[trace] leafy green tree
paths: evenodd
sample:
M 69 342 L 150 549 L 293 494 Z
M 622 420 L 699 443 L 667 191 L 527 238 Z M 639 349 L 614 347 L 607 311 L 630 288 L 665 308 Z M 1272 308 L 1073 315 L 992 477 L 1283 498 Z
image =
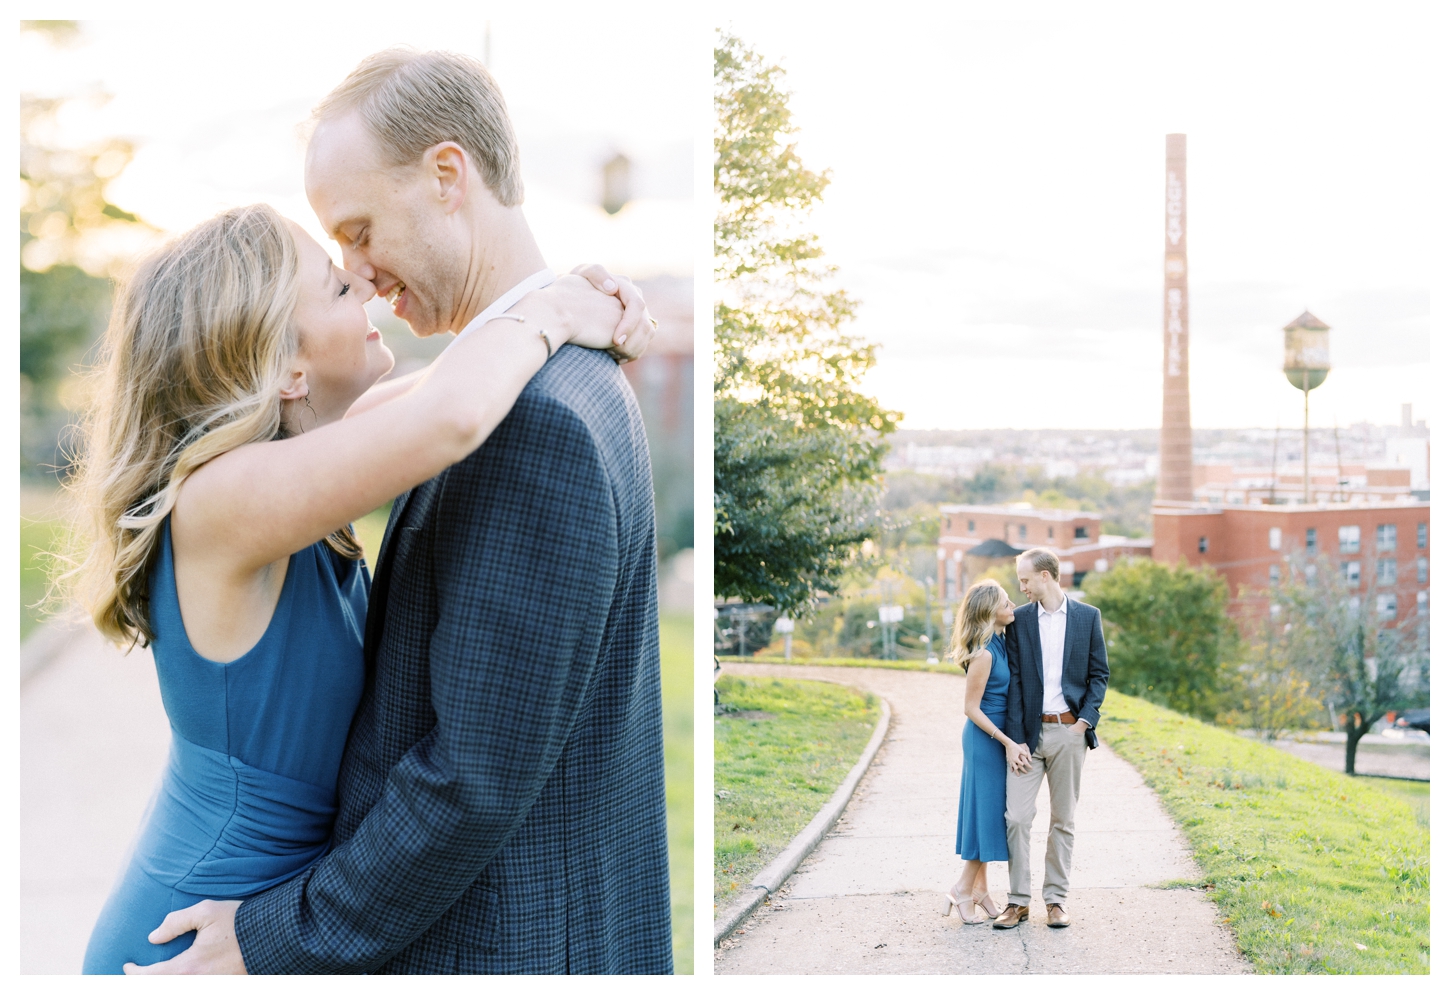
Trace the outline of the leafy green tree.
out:
M 1277 613 L 1263 619 L 1253 632 L 1240 664 L 1226 672 L 1222 694 L 1224 711 L 1217 717 L 1218 724 L 1252 729 L 1271 742 L 1290 729 L 1322 726 L 1324 704 L 1311 671 L 1293 652 L 1293 643 Z
M 1225 664 L 1233 660 L 1238 634 L 1226 613 L 1228 590 L 1223 578 L 1210 568 L 1170 567 L 1145 558 L 1120 559 L 1107 573 L 1091 573 L 1083 582 L 1084 600 L 1102 610 L 1113 688 L 1201 718 L 1212 719 L 1218 709 L 1221 675 Z
M 1324 558 L 1309 562 L 1301 557 L 1291 558 L 1288 576 L 1273 592 L 1276 620 L 1283 625 L 1286 656 L 1303 672 L 1312 674 L 1346 734 L 1345 773 L 1354 774 L 1358 744 L 1387 712 L 1423 706 L 1429 702 L 1429 636 L 1427 616 L 1416 614 L 1397 626 L 1392 618 L 1382 617 L 1374 597 L 1347 586 L 1334 562 Z
M 116 137 L 79 149 L 65 147 L 58 135 L 58 113 L 72 99 L 106 100 L 106 95 L 46 97 L 22 93 L 20 105 L 20 387 L 22 473 L 30 475 L 63 465 L 64 429 L 71 417 L 64 388 L 71 366 L 79 362 L 107 323 L 116 268 L 138 243 L 134 236 L 149 237 L 155 230 L 108 200 L 105 187 L 132 161 L 131 143 Z M 56 45 L 75 38 L 79 27 L 73 21 L 24 21 L 21 30 L 40 33 Z
M 804 229 L 804 218 L 830 182 L 827 174 L 806 170 L 789 138 L 795 132 L 779 67 L 770 65 L 735 36 L 720 35 L 715 51 L 715 187 L 718 203 L 715 231 L 715 498 L 715 596 L 771 604 L 794 615 L 807 612 L 815 594 L 836 591 L 864 541 L 874 533 L 885 435 L 900 418 L 857 389 L 874 360 L 874 348 L 844 331 L 856 304 L 832 282 L 834 268 L 824 262 L 817 237 Z

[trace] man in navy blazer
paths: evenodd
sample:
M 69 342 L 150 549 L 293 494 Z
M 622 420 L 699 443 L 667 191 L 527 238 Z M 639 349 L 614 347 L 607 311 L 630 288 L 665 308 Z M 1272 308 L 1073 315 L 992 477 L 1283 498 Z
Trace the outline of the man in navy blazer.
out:
M 201 903 L 196 942 L 165 973 L 671 973 L 672 963 L 651 470 L 640 412 L 623 374 L 607 354 L 548 342 L 549 359 L 487 441 L 470 456 L 395 500 L 371 593 L 365 635 L 366 684 L 339 772 L 337 816 L 330 851 L 295 878 L 240 903 Z M 308 151 L 307 196 L 353 272 L 371 281 L 416 334 L 487 334 L 482 324 L 552 278 L 522 214 L 517 145 L 496 85 L 479 62 L 449 53 L 390 50 L 367 58 L 322 105 Z
M 1031 752 L 1030 767 L 1008 776 L 1006 817 L 1009 854 L 1009 904 L 993 925 L 998 929 L 1012 928 L 1028 918 L 1031 887 L 1030 846 L 1038 792 L 1044 776 L 1049 784 L 1051 817 L 1042 892 L 1049 927 L 1064 928 L 1071 922 L 1063 905 L 1068 891 L 1074 831 L 1074 814 L 1086 751 L 1097 746 L 1095 728 L 1108 683 L 1109 672 L 1099 609 L 1069 599 L 1059 586 L 1059 560 L 1050 550 L 1039 548 L 1021 553 L 1017 560 L 1019 585 L 1030 601 L 1015 611 L 1015 619 L 1005 631 L 1010 676 L 1004 733 Z

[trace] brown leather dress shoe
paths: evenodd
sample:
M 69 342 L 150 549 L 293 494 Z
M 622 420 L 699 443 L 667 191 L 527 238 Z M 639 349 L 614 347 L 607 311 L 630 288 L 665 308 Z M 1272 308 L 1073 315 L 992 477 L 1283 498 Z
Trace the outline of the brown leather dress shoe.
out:
M 1047 926 L 1054 928 L 1063 928 L 1069 926 L 1071 921 L 1068 915 L 1062 905 L 1055 903 L 1047 904 Z
M 1022 922 L 1028 921 L 1029 915 L 1028 907 L 1015 904 L 1009 904 L 1000 916 L 993 921 L 993 929 L 1005 929 L 1014 928 Z

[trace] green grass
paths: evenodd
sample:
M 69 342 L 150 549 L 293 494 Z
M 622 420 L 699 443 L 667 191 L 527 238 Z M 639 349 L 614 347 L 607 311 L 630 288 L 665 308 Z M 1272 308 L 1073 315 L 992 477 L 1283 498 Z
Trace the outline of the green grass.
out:
M 1260 973 L 1428 973 L 1429 967 L 1429 820 L 1417 817 L 1412 790 L 1395 782 L 1353 778 L 1138 699 L 1109 691 L 1098 731 L 1116 753 L 1134 765 L 1157 792 L 1186 835 L 1213 898 L 1245 954 Z
M 856 763 L 880 716 L 876 698 L 847 687 L 811 681 L 725 677 L 718 679 L 719 703 L 714 725 L 715 763 L 714 898 L 717 909 L 731 900 L 814 817 Z
M 371 572 L 376 573 L 378 556 L 390 513 L 391 503 L 385 505 L 354 522 L 354 530 L 364 550 L 365 558 Z
M 694 843 L 693 680 L 693 617 L 688 611 L 663 613 L 660 622 L 662 692 L 663 704 L 666 790 L 672 905 L 675 974 L 693 974 L 693 877 Z
M 45 597 L 47 590 L 46 574 L 43 554 L 64 534 L 61 524 L 48 513 L 37 511 L 29 515 L 22 514 L 20 521 L 20 637 L 22 641 L 44 620 L 44 614 L 34 606 Z
M 721 662 L 800 666 L 849 667 L 906 670 L 938 673 L 961 674 L 961 669 L 952 663 L 927 664 L 924 660 L 906 659 L 890 660 L 871 658 L 805 658 L 797 657 L 787 660 L 780 656 L 758 656 L 742 657 L 716 654 Z
M 1428 829 L 1430 824 L 1430 787 L 1429 782 L 1384 778 L 1375 778 L 1365 782 L 1390 795 L 1403 800 L 1410 804 L 1416 815 L 1417 822 Z

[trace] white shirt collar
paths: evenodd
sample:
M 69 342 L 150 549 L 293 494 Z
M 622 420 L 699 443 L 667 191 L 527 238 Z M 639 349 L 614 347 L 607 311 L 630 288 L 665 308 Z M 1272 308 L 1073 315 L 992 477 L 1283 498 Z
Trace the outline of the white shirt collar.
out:
M 549 286 L 555 279 L 553 272 L 547 268 L 532 274 L 502 294 L 462 329 L 448 348 L 488 322 L 509 310 L 530 292 Z
M 1038 616 L 1039 618 L 1045 615 L 1060 614 L 1065 614 L 1067 609 L 1067 603 L 1069 599 L 1064 595 L 1063 600 L 1059 607 L 1056 611 L 1050 611 L 1046 609 L 1042 602 L 1037 602 Z

